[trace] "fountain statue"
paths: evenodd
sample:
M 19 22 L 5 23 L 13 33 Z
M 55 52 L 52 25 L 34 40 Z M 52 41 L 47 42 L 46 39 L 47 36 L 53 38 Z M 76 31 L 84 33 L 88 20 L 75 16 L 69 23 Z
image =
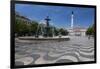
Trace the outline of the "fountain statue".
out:
M 51 26 L 49 22 L 51 20 L 48 15 L 45 19 L 45 24 L 44 22 L 40 22 L 40 24 L 38 24 L 37 32 L 36 33 L 36 37 L 41 37 L 39 36 L 44 37 L 54 37 L 54 29 L 53 25 Z M 40 33 L 42 34 L 39 34 Z
M 45 30 L 46 28 L 46 32 L 45 36 L 48 37 L 49 37 L 50 31 L 49 33 L 50 29 L 49 22 L 51 20 L 48 15 L 45 20 L 46 20 L 46 25 Z

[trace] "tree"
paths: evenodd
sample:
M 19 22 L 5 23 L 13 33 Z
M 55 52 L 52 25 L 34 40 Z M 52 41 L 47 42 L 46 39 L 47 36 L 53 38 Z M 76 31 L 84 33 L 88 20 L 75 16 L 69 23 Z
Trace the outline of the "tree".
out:
M 94 28 L 94 24 L 88 28 L 86 32 L 86 35 L 94 35 L 94 31 L 95 33 Z
M 15 29 L 15 34 L 18 36 L 22 36 L 25 35 L 23 36 L 27 35 L 29 36 L 30 35 L 35 35 L 37 30 L 38 22 L 34 21 L 32 21 L 29 19 L 25 17 L 18 14 L 16 14 L 15 19 L 15 23 L 14 27 L 15 25 L 14 29 L 15 27 L 14 31 Z
M 32 35 L 36 35 L 36 32 L 39 32 L 37 31 L 38 23 L 34 21 L 33 21 L 30 26 L 31 29 L 30 30 Z
M 68 35 L 68 31 L 62 28 L 60 30 L 59 28 L 59 33 L 62 35 Z
M 54 28 L 54 31 L 56 36 L 60 35 L 59 34 L 59 28 L 58 30 L 55 26 Z
M 27 35 L 25 34 L 29 35 L 28 34 L 26 34 L 30 32 L 30 28 L 29 25 L 26 24 L 26 22 L 19 19 L 16 19 L 15 26 L 15 33 L 19 36 L 25 35 L 23 36 Z

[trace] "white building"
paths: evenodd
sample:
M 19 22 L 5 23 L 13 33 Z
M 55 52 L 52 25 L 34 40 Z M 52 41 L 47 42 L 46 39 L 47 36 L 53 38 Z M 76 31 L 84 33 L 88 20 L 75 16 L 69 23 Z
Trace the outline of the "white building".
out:
M 76 36 L 85 36 L 86 34 L 86 30 L 88 30 L 84 28 L 80 28 L 76 27 L 75 29 L 74 27 L 72 31 L 72 29 L 68 29 L 69 33 L 69 35 Z

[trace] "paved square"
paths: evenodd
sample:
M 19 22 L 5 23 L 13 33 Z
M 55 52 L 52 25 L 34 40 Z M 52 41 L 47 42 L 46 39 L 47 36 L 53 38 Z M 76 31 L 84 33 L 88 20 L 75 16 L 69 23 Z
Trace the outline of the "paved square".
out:
M 61 42 L 57 41 L 27 41 L 15 39 L 15 64 L 18 65 L 27 65 L 42 64 L 58 63 L 64 63 L 75 62 L 90 61 L 94 61 L 94 40 L 91 36 L 91 39 L 89 39 L 86 37 L 78 36 L 74 37 L 76 36 L 71 36 L 70 40 L 68 41 L 59 41 Z

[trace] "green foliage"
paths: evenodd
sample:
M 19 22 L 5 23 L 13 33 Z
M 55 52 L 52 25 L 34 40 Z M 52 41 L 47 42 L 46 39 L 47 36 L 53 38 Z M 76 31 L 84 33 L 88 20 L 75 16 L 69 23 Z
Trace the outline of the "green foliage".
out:
M 94 35 L 94 24 L 93 26 L 89 27 L 86 32 L 87 35 Z
M 29 25 L 26 24 L 25 21 L 24 21 L 17 19 L 16 18 L 15 27 L 15 34 L 16 32 L 18 36 L 21 36 L 26 34 L 30 32 L 30 28 Z
M 62 28 L 60 29 L 59 30 L 60 34 L 63 35 L 68 35 L 68 31 Z
M 58 30 L 55 26 L 54 31 L 56 36 L 60 35 L 59 34 L 59 28 Z
M 35 22 L 35 21 L 29 24 L 25 21 L 23 21 L 23 20 L 19 18 L 20 19 L 16 18 L 15 21 L 15 32 L 17 35 L 18 36 L 22 36 L 35 34 L 37 27 L 37 22 Z
M 31 29 L 30 30 L 32 35 L 35 35 L 37 31 L 37 29 L 38 23 L 36 22 L 32 22 L 30 26 Z

